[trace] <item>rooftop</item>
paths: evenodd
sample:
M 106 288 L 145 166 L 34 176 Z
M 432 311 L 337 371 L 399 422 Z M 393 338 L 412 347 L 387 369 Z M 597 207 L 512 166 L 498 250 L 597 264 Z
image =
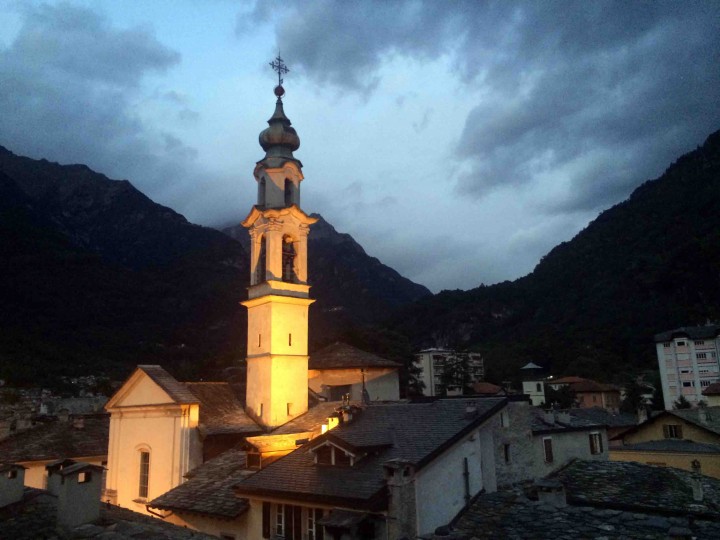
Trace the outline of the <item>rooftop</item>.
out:
M 720 445 L 704 443 L 700 443 L 688 440 L 674 439 L 664 439 L 662 440 L 648 441 L 624 445 L 611 450 L 614 451 L 637 451 L 650 452 L 677 453 L 720 454 Z
M 198 467 L 186 475 L 187 481 L 160 496 L 149 503 L 152 508 L 218 516 L 224 518 L 234 518 L 245 512 L 249 507 L 247 500 L 237 497 L 233 492 L 232 487 L 246 477 L 256 472 L 246 469 L 246 452 L 232 449 Z
M 531 408 L 530 412 L 531 416 L 531 426 L 532 432 L 536 434 L 547 433 L 558 433 L 602 427 L 604 425 L 564 411 L 546 411 L 536 408 Z
M 198 403 L 197 397 L 182 383 L 178 381 L 164 369 L 158 365 L 138 365 L 137 369 L 141 370 L 146 374 L 157 384 L 177 403 L 189 404 L 192 403 Z
M 190 382 L 184 384 L 200 402 L 199 428 L 203 435 L 227 434 L 236 433 L 256 434 L 264 431 L 259 425 L 246 414 L 242 402 L 230 384 L 225 382 Z
M 67 422 L 58 420 L 37 426 L 10 436 L 0 442 L 0 461 L 7 462 L 24 462 L 29 461 L 52 460 L 62 457 L 69 458 L 100 456 L 106 455 L 108 450 L 109 414 L 96 414 L 76 417 Z M 82 420 L 82 427 L 72 420 Z
M 327 440 L 348 448 L 359 448 L 368 454 L 351 467 L 316 465 L 307 446 L 294 451 L 238 484 L 236 492 L 243 495 L 260 494 L 275 495 L 307 501 L 343 502 L 358 508 L 379 508 L 385 505 L 385 485 L 383 464 L 394 458 L 414 464 L 419 469 L 441 452 L 483 422 L 506 404 L 505 398 L 477 398 L 473 400 L 440 400 L 429 403 L 407 404 L 374 404 L 365 408 L 350 421 L 314 439 L 310 445 L 314 447 Z M 475 409 L 470 414 L 466 411 L 470 401 Z
M 710 325 L 687 327 L 682 327 L 672 330 L 660 333 L 654 336 L 655 342 L 665 342 L 673 340 L 676 337 L 686 337 L 693 340 L 702 339 L 715 339 L 720 333 L 720 325 L 710 324 Z
M 567 411 L 573 416 L 596 424 L 600 424 L 610 428 L 617 427 L 631 427 L 637 425 L 637 415 L 623 412 L 615 413 L 600 407 L 592 407 L 590 408 L 572 408 Z
M 101 504 L 100 519 L 94 523 L 82 525 L 70 531 L 60 531 L 56 529 L 57 498 L 46 491 L 26 487 L 23 500 L 0 509 L 0 538 L 18 540 L 35 540 L 44 538 L 63 539 L 80 539 L 97 538 L 117 540 L 133 539 L 172 540 L 211 540 L 217 538 L 175 525 L 112 505 Z
M 398 368 L 402 366 L 399 363 L 386 359 L 341 342 L 336 342 L 310 355 L 308 369 L 328 369 L 371 368 Z
M 720 395 L 720 382 L 715 382 L 703 390 L 702 395 L 707 396 L 716 395 Z

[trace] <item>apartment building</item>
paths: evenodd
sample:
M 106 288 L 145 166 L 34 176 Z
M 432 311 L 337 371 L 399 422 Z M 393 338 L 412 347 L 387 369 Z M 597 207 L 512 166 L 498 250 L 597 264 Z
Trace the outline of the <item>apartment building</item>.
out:
M 665 410 L 672 410 L 676 401 L 682 396 L 695 407 L 703 399 L 702 392 L 720 377 L 720 365 L 718 358 L 720 351 L 720 326 L 712 324 L 698 327 L 683 327 L 655 335 L 656 351 L 663 392 Z
M 473 383 L 484 380 L 484 363 L 481 353 L 463 352 L 457 352 L 453 350 L 436 348 L 424 349 L 416 354 L 416 362 L 422 370 L 420 376 L 425 386 L 423 392 L 425 396 L 462 395 L 464 387 L 471 387 Z

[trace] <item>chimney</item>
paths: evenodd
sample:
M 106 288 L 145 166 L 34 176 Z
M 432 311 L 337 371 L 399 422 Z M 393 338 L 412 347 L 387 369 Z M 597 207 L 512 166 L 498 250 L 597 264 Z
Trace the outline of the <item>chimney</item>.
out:
M 394 519 L 388 520 L 388 537 L 393 538 L 417 538 L 417 506 L 416 502 L 415 465 L 411 462 L 395 458 L 383 463 L 385 478 L 389 494 L 388 507 L 389 513 Z
M 22 465 L 14 464 L 6 464 L 0 466 L 0 508 L 18 502 L 23 499 L 25 469 Z
M 552 409 L 548 409 L 544 411 L 544 421 L 549 424 L 554 425 L 555 423 L 555 414 L 553 410 Z
M 637 410 L 637 424 L 641 424 L 648 420 L 648 412 L 646 407 L 641 405 Z
M 49 463 L 45 466 L 47 477 L 47 490 L 54 495 L 58 497 L 62 480 L 60 473 L 63 469 L 72 465 L 76 464 L 76 461 L 69 459 L 60 459 Z
M 700 460 L 694 459 L 691 463 L 693 473 L 690 481 L 691 487 L 693 494 L 693 500 L 699 503 L 703 502 L 704 496 L 704 492 L 702 484 L 701 475 L 701 465 Z
M 565 411 L 558 411 L 556 415 L 556 420 L 561 423 L 566 424 L 570 424 L 571 422 L 571 416 L 569 412 Z
M 540 479 L 535 482 L 535 486 L 537 489 L 538 499 L 540 503 L 549 505 L 558 508 L 563 508 L 567 506 L 567 503 L 565 489 L 562 483 L 558 480 L 544 479 Z
M 59 527 L 70 529 L 78 526 L 98 520 L 100 516 L 100 502 L 103 467 L 80 462 L 67 466 L 55 474 L 61 478 L 58 487 L 57 522 Z

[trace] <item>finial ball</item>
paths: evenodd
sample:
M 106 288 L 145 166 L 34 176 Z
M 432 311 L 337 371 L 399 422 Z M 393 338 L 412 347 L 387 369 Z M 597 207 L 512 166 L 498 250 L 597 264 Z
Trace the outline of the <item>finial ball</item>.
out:
M 278 97 L 282 97 L 285 93 L 285 91 L 282 85 L 277 85 L 274 89 L 274 94 Z

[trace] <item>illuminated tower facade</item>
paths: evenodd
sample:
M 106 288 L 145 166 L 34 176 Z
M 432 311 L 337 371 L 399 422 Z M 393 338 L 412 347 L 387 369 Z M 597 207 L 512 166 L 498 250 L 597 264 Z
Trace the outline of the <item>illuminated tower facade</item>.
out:
M 279 426 L 306 412 L 308 407 L 308 307 L 314 300 L 309 298 L 309 286 L 307 282 L 307 241 L 310 225 L 318 220 L 303 213 L 300 207 L 300 185 L 303 178 L 301 162 L 292 155 L 300 146 L 299 137 L 284 112 L 282 78 L 287 69 L 279 56 L 271 65 L 278 73 L 279 85 L 274 89 L 277 99 L 274 113 L 268 121 L 269 126 L 258 137 L 266 156 L 256 164 L 254 175 L 258 188 L 257 203 L 242 224 L 248 229 L 251 239 L 251 253 L 249 299 L 243 303 L 248 309 L 247 370 L 247 386 L 246 405 L 248 414 L 267 427 Z

